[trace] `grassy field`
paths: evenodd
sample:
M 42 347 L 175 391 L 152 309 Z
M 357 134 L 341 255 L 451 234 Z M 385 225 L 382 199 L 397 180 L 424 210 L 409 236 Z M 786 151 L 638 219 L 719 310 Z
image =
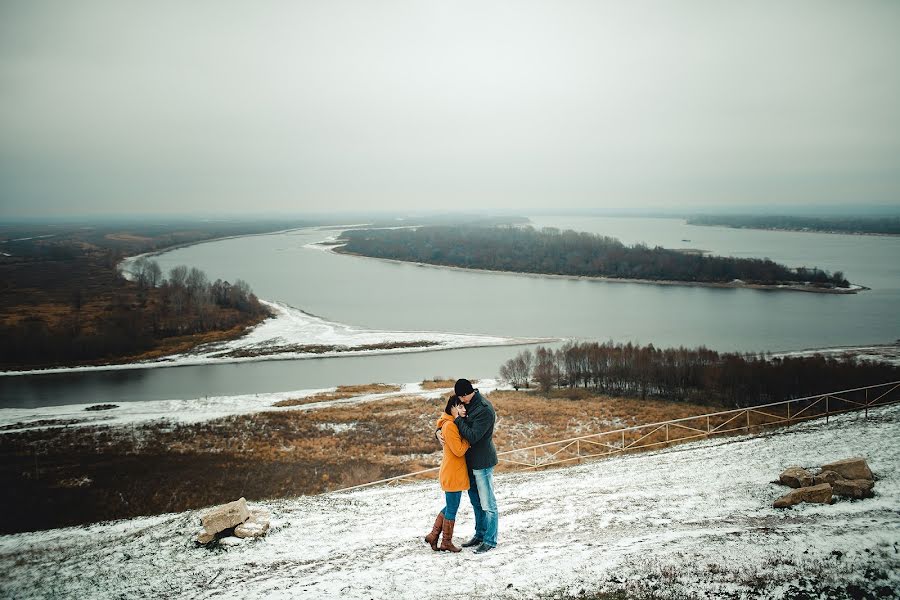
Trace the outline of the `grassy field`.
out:
M 58 527 L 133 516 L 186 510 L 228 501 L 243 496 L 252 500 L 314 494 L 438 466 L 442 455 L 431 433 L 445 401 L 413 395 L 399 395 L 371 402 L 351 403 L 314 408 L 316 403 L 363 394 L 391 392 L 397 387 L 376 384 L 343 388 L 337 392 L 302 399 L 303 410 L 282 410 L 230 417 L 197 424 L 152 423 L 125 427 L 71 427 L 0 434 L 0 473 L 4 490 L 0 508 L 8 518 L 0 524 L 0 533 Z M 581 391 L 561 391 L 547 397 L 528 392 L 497 391 L 488 396 L 499 414 L 494 440 L 499 451 L 634 425 L 707 413 L 710 407 L 658 401 L 600 397 Z

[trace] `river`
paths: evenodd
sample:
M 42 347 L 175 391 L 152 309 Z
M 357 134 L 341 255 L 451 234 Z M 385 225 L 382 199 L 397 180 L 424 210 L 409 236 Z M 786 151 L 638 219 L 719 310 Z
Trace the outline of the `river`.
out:
M 181 263 L 203 269 L 211 279 L 245 279 L 260 298 L 280 301 L 333 321 L 374 329 L 456 332 L 527 338 L 566 338 L 651 343 L 661 347 L 702 345 L 722 351 L 784 351 L 837 346 L 890 343 L 900 337 L 900 238 L 892 237 L 749 230 L 688 225 L 679 219 L 561 217 L 533 217 L 534 225 L 593 232 L 620 238 L 623 242 L 706 250 L 719 255 L 768 258 L 792 266 L 815 266 L 831 271 L 842 270 L 850 281 L 872 289 L 853 295 L 840 295 L 608 282 L 467 271 L 389 262 L 336 254 L 307 246 L 335 234 L 327 230 L 304 230 L 223 240 L 176 249 L 156 257 L 164 272 Z M 117 371 L 0 377 L 0 407 L 22 407 L 89 402 L 116 402 L 286 391 L 367 382 L 410 382 L 438 376 L 495 377 L 500 364 L 520 349 L 493 347 L 378 356 L 330 358 Z

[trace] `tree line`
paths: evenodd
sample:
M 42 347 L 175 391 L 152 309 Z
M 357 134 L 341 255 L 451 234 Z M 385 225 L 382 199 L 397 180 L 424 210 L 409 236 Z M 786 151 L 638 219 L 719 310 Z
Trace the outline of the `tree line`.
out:
M 740 408 L 823 394 L 829 392 L 900 380 L 900 368 L 889 364 L 830 358 L 821 355 L 792 357 L 772 357 L 759 354 L 719 353 L 704 347 L 663 349 L 626 343 L 570 342 L 557 349 L 540 346 L 533 352 L 527 349 L 500 366 L 500 376 L 518 389 L 535 384 L 545 393 L 554 387 L 585 387 L 609 396 L 650 398 Z
M 726 283 L 738 280 L 753 284 L 788 284 L 809 283 L 823 287 L 850 287 L 842 272 L 829 273 L 816 267 L 793 269 L 768 259 L 711 256 L 637 244 L 628 247 L 617 239 L 590 233 L 544 228 L 538 231 L 530 227 L 420 227 L 415 229 L 374 229 L 345 231 L 342 235 L 343 247 L 341 251 L 374 257 L 459 267 L 533 273 L 672 281 Z
M 181 265 L 171 269 L 166 279 L 156 261 L 140 258 L 131 266 L 133 281 L 129 282 L 120 274 L 117 288 L 110 290 L 100 299 L 87 294 L 79 287 L 74 288 L 71 297 L 71 305 L 61 318 L 54 319 L 42 314 L 32 314 L 16 322 L 0 326 L 0 335 L 5 341 L 0 347 L 0 362 L 17 366 L 59 364 L 115 359 L 136 355 L 153 349 L 168 338 L 228 330 L 257 321 L 269 314 L 269 310 L 259 301 L 245 281 L 237 280 L 234 284 L 218 279 L 212 283 L 203 271 Z
M 729 216 L 711 216 L 705 215 L 691 218 L 686 222 L 693 225 L 712 225 L 739 228 L 766 229 L 777 229 L 798 231 L 803 230 L 826 232 L 838 232 L 854 234 L 871 233 L 890 235 L 900 235 L 900 217 L 805 217 L 780 215 L 762 216 L 739 215 Z

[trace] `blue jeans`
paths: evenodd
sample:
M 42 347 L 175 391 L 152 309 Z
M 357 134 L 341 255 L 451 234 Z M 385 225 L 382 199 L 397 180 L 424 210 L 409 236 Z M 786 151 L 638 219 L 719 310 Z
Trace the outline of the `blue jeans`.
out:
M 446 520 L 450 520 L 452 521 L 456 519 L 456 515 L 461 501 L 461 491 L 454 492 L 445 492 L 445 497 L 446 505 L 442 511 Z
M 493 476 L 494 466 L 490 468 L 470 471 L 470 480 L 474 481 L 475 485 L 470 485 L 468 492 L 475 516 L 475 537 L 487 545 L 495 547 L 497 543 L 498 525 L 498 511 L 493 488 Z

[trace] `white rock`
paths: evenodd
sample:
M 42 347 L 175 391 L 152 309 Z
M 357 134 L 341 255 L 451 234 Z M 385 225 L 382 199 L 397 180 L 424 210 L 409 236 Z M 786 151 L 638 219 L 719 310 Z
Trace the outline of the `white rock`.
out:
M 240 524 L 247 520 L 250 515 L 245 498 L 241 497 L 239 500 L 212 508 L 201 514 L 201 520 L 204 530 L 209 534 L 215 534 Z
M 238 546 L 244 543 L 244 540 L 240 538 L 232 536 L 227 536 L 220 539 L 219 543 L 224 546 Z
M 243 523 L 235 527 L 235 535 L 241 538 L 261 537 L 266 534 L 270 526 L 270 520 L 271 516 L 268 510 L 254 507 L 250 509 L 250 517 Z
M 213 534 L 208 533 L 202 528 L 198 533 L 196 539 L 197 543 L 206 544 L 214 540 L 216 536 Z

